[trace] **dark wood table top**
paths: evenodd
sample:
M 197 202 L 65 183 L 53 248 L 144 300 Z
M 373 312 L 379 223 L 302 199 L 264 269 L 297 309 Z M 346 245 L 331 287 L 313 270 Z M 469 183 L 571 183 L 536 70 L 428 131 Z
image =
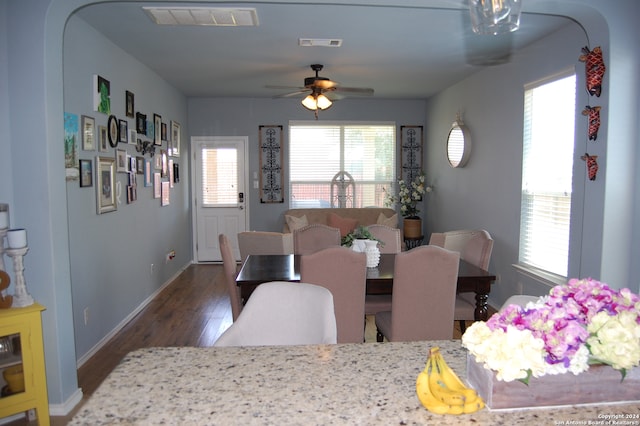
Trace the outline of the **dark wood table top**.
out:
M 247 285 L 252 286 L 265 282 L 274 281 L 300 281 L 300 255 L 249 255 L 236 280 L 239 286 Z M 379 266 L 375 268 L 367 268 L 367 290 L 368 294 L 382 292 L 385 287 L 388 294 L 393 281 L 395 254 L 381 254 Z M 477 291 L 479 283 L 488 286 L 495 280 L 495 275 L 460 259 L 458 278 L 458 292 Z

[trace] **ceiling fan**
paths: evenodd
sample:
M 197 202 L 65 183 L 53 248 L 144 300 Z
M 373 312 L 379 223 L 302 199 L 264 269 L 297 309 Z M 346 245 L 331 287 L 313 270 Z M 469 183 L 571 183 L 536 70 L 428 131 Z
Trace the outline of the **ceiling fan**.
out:
M 292 92 L 276 96 L 279 98 L 296 96 L 306 94 L 308 95 L 302 100 L 302 105 L 308 109 L 315 111 L 316 117 L 319 109 L 322 110 L 329 108 L 335 100 L 343 98 L 347 94 L 352 94 L 362 96 L 373 96 L 374 90 L 370 88 L 344 87 L 328 78 L 319 76 L 319 72 L 323 69 L 323 64 L 313 64 L 309 66 L 315 72 L 315 76 L 304 78 L 304 87 L 272 86 L 266 86 L 267 88 L 284 89 L 298 89 Z

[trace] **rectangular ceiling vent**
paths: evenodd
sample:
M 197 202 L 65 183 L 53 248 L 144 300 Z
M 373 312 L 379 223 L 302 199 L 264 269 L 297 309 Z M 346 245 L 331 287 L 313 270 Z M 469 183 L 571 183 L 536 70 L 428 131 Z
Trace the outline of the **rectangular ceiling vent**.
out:
M 258 26 L 258 21 L 256 9 L 252 8 L 229 8 L 207 7 L 143 7 L 143 9 L 155 24 L 161 25 L 211 26 L 228 26 L 232 27 L 241 26 Z
M 325 47 L 341 47 L 343 40 L 341 39 L 328 39 L 306 38 L 299 38 L 299 46 L 310 47 L 318 46 Z

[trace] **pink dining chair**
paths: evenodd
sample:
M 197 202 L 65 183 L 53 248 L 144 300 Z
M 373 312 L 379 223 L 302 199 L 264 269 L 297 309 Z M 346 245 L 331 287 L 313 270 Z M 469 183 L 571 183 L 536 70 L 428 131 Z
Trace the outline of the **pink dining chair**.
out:
M 229 293 L 233 320 L 235 322 L 243 308 L 240 293 L 240 289 L 236 283 L 237 265 L 234 257 L 232 253 L 229 241 L 226 235 L 220 233 L 219 238 L 219 246 L 223 262 L 224 276 L 225 281 Z
M 365 253 L 359 253 L 345 247 L 330 247 L 311 254 L 300 256 L 300 278 L 302 282 L 320 285 L 330 290 L 333 295 L 337 329 L 337 343 L 362 343 L 364 339 L 364 306 L 366 287 L 366 257 Z
M 443 247 L 449 250 L 460 252 L 460 258 L 484 270 L 488 270 L 493 246 L 493 240 L 487 230 L 458 230 L 441 233 L 432 233 L 429 244 Z M 456 298 L 454 321 L 458 321 L 463 334 L 466 330 L 466 321 L 474 321 L 476 304 L 475 297 L 475 293 L 459 293 Z
M 398 253 L 402 251 L 401 232 L 399 228 L 394 228 L 380 224 L 373 224 L 366 227 L 372 236 L 383 243 L 378 245 L 381 254 L 388 253 Z
M 374 317 L 377 330 L 377 341 L 382 342 L 385 338 L 390 341 L 446 340 L 453 338 L 453 327 L 454 309 L 460 254 L 434 245 L 416 247 L 411 250 L 397 254 L 395 258 L 392 303 L 391 311 L 378 312 Z
M 323 224 L 311 224 L 293 231 L 294 253 L 301 255 L 310 254 L 329 247 L 340 246 L 341 240 L 340 230 Z

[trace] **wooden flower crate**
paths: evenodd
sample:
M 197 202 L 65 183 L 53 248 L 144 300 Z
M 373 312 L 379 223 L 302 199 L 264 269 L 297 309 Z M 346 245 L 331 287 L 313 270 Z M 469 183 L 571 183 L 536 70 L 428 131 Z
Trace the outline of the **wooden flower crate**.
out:
M 578 375 L 570 373 L 557 375 L 548 375 L 538 378 L 531 378 L 528 385 L 518 381 L 506 382 L 497 380 L 495 373 L 476 361 L 474 355 L 468 354 L 467 359 L 467 381 L 482 397 L 489 409 L 505 409 L 543 407 L 587 404 L 640 401 L 640 368 L 636 367 L 627 373 L 623 381 L 620 372 L 606 365 L 592 365 L 588 371 Z

